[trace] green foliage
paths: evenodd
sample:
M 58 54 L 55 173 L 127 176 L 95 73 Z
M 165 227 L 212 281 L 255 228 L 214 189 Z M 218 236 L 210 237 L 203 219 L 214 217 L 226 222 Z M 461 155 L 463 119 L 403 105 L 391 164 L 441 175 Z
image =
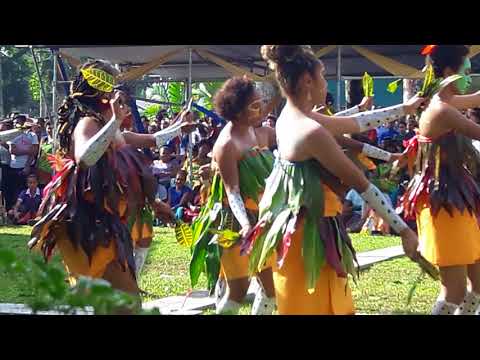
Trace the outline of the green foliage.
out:
M 185 101 L 185 84 L 181 82 L 171 82 L 169 83 L 155 83 L 148 87 L 145 92 L 147 97 L 154 100 L 179 104 L 183 104 Z M 213 98 L 217 90 L 222 86 L 223 82 L 220 82 L 210 82 L 192 83 L 192 94 L 194 102 L 210 110 L 213 110 Z M 143 115 L 153 119 L 155 116 L 164 106 L 156 104 L 153 104 L 144 110 Z M 181 111 L 181 105 L 176 106 L 165 106 L 171 116 L 176 112 Z
M 143 313 L 139 308 L 139 303 L 137 299 L 126 293 L 113 289 L 108 282 L 100 279 L 80 278 L 75 287 L 71 289 L 66 281 L 67 273 L 57 264 L 46 264 L 41 258 L 33 258 L 20 260 L 12 250 L 0 249 L 0 270 L 19 281 L 24 282 L 26 287 L 33 290 L 34 296 L 27 298 L 26 304 L 35 312 L 52 310 L 66 314 L 74 314 L 80 310 L 87 311 L 93 309 L 95 314 L 113 314 L 121 311 L 131 313 Z
M 374 85 L 373 79 L 366 71 L 362 79 L 362 85 L 365 98 L 366 97 L 373 97 L 373 93 Z
M 398 90 L 398 86 L 401 81 L 402 83 L 402 79 L 399 79 L 389 83 L 387 86 L 387 91 L 393 94 L 394 93 Z
M 40 88 L 40 83 L 35 68 L 31 52 L 27 49 L 18 49 L 13 46 L 2 46 L 0 49 L 0 55 L 2 63 L 3 90 L 4 110 L 7 114 L 13 111 L 17 111 L 36 114 L 39 110 Z M 52 62 L 51 54 L 49 50 L 36 50 L 39 69 L 46 93 L 47 101 L 51 101 Z

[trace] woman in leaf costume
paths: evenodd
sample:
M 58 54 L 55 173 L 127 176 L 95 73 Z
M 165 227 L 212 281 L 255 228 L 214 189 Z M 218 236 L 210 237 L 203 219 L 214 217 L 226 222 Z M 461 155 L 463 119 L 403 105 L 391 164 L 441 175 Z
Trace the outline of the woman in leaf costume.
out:
M 480 106 L 480 92 L 470 95 L 464 95 L 471 82 L 470 74 L 471 66 L 468 56 L 469 50 L 465 45 L 430 45 L 424 49 L 423 54 L 428 56 L 430 67 L 439 85 L 428 107 L 421 116 L 418 135 L 409 141 L 407 155 L 414 163 L 414 174 L 402 200 L 402 206 L 407 216 L 416 216 L 422 253 L 426 259 L 440 267 L 441 291 L 431 314 L 475 314 L 480 304 L 480 235 L 478 219 L 480 215 L 479 158 L 469 139 L 480 139 L 480 126 L 469 120 L 459 111 Z
M 267 111 L 262 105 L 262 101 L 253 82 L 245 77 L 234 77 L 227 81 L 215 96 L 215 107 L 218 114 L 229 121 L 220 134 L 213 150 L 213 161 L 216 173 L 213 179 L 210 196 L 206 205 L 192 227 L 194 242 L 193 256 L 190 267 L 192 285 L 195 286 L 200 272 L 205 269 L 210 290 L 215 286 L 221 265 L 221 277 L 225 279 L 228 285 L 227 293 L 217 302 L 217 313 L 236 313 L 247 292 L 249 285 L 248 258 L 240 255 L 239 238 L 248 234 L 257 220 L 259 201 L 265 189 L 265 180 L 270 173 L 273 166 L 273 155 L 270 149 L 275 145 L 274 129 L 264 127 L 258 127 Z M 275 303 L 271 266 L 265 266 L 258 270 L 258 278 L 261 282 L 262 287 L 257 294 L 253 305 L 252 314 L 271 314 L 274 309 Z M 218 234 L 214 237 L 212 233 L 219 229 Z
M 262 56 L 275 71 L 277 80 L 287 100 L 276 127 L 279 156 L 265 186 L 265 192 L 259 205 L 259 219 L 251 234 L 242 245 L 242 250 L 250 254 L 250 271 L 256 271 L 262 267 L 267 259 L 275 253 L 278 266 L 275 270 L 274 279 L 279 314 L 354 314 L 354 307 L 347 281 L 348 274 L 355 276 L 355 252 L 343 225 L 338 219 L 336 205 L 339 198 L 332 192 L 339 193 L 344 187 L 351 187 L 357 190 L 365 201 L 388 221 L 401 234 L 404 247 L 408 256 L 415 257 L 418 243 L 416 236 L 388 205 L 378 189 L 367 181 L 363 174 L 344 154 L 332 136 L 365 131 L 382 123 L 414 112 L 424 99 L 415 98 L 404 105 L 342 117 L 330 117 L 312 112 L 313 104 L 324 103 L 326 92 L 326 82 L 323 76 L 324 66 L 314 55 L 309 46 L 287 45 L 263 45 Z
M 165 142 L 181 133 L 185 125 L 181 122 L 155 134 L 120 133 L 121 125 L 130 114 L 126 94 L 115 89 L 117 71 L 107 63 L 100 61 L 92 61 L 83 65 L 71 86 L 71 93 L 64 101 L 58 112 L 58 152 L 51 160 L 56 173 L 44 190 L 44 199 L 39 211 L 41 218 L 33 229 L 29 246 L 41 250 L 48 261 L 54 249 L 58 248 L 73 284 L 79 276 L 107 279 L 114 288 L 138 295 L 134 260 L 131 222 L 144 216 L 145 207 L 151 206 L 157 215 L 169 220 L 174 219 L 169 206 L 155 199 L 156 182 L 149 168 L 149 159 L 138 149 L 144 147 L 162 146 Z

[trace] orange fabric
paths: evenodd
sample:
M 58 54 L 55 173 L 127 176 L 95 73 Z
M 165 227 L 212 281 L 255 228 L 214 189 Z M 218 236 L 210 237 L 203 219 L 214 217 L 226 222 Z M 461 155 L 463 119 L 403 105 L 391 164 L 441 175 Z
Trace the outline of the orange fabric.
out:
M 74 285 L 74 280 L 80 276 L 88 276 L 94 278 L 101 278 L 103 275 L 109 263 L 113 261 L 116 257 L 116 250 L 113 242 L 106 248 L 99 246 L 93 254 L 91 264 L 89 264 L 88 258 L 84 251 L 80 247 L 76 250 L 75 248 L 69 239 L 65 227 L 62 227 L 57 230 L 57 246 L 67 270 L 71 277 L 70 282 Z
M 334 217 L 342 213 L 343 208 L 342 203 L 338 197 L 327 185 L 323 184 L 322 183 L 324 194 L 324 199 L 325 205 L 324 216 L 327 217 Z
M 150 224 L 143 223 L 137 218 L 133 226 L 131 231 L 131 235 L 134 248 L 139 242 L 143 242 L 142 243 L 141 247 L 149 247 L 153 238 L 153 226 L 149 225 Z
M 433 264 L 441 267 L 472 264 L 480 260 L 480 231 L 476 217 L 469 214 L 467 210 L 462 213 L 455 209 L 453 212 L 453 218 L 443 207 L 436 216 L 432 215 L 426 196 L 419 198 L 417 206 L 417 222 L 419 239 L 422 255 Z
M 232 280 L 249 277 L 248 266 L 248 256 L 240 256 L 240 246 L 236 246 L 226 249 L 222 249 L 221 264 L 221 273 L 224 278 L 228 280 Z
M 87 256 L 81 247 L 75 248 L 68 237 L 65 225 L 55 230 L 57 239 L 57 246 L 63 260 L 65 266 L 70 275 L 70 283 L 74 286 L 76 279 L 80 276 L 88 276 L 94 278 L 102 278 L 108 264 L 115 260 L 117 256 L 116 249 L 113 240 L 108 247 L 98 246 L 93 254 L 91 263 L 89 263 Z M 127 203 L 125 199 L 121 199 L 119 202 L 119 212 L 122 217 L 125 215 L 127 208 Z M 85 195 L 88 196 L 89 192 Z
M 350 315 L 355 313 L 351 291 L 347 283 L 347 279 L 339 278 L 336 273 L 331 267 L 327 265 L 322 268 L 319 279 L 316 284 L 315 291 L 311 294 L 307 293 L 303 259 L 302 254 L 303 232 L 303 222 L 293 235 L 290 249 L 283 265 L 281 269 L 274 269 L 274 281 L 278 311 L 282 315 Z

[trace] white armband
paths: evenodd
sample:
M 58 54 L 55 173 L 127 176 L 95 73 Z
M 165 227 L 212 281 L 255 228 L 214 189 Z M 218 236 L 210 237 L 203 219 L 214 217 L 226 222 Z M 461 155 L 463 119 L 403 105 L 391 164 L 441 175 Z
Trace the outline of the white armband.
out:
M 351 117 L 355 119 L 359 125 L 360 131 L 358 132 L 362 132 L 376 128 L 382 125 L 387 123 L 392 122 L 406 115 L 405 112 L 405 108 L 403 104 L 399 104 L 401 105 L 397 105 L 381 109 L 370 111 L 368 111 L 352 115 Z
M 1 131 L 0 134 L 0 141 L 5 142 L 6 142 L 10 141 L 14 139 L 22 133 L 22 130 L 18 129 L 12 129 L 10 130 Z
M 382 192 L 374 185 L 370 183 L 366 191 L 360 195 L 365 202 L 380 216 L 388 223 L 395 232 L 399 234 L 408 227 L 407 225 L 400 217 L 390 205 Z
M 120 127 L 120 122 L 113 116 L 112 119 L 99 130 L 93 137 L 88 140 L 84 146 L 83 151 L 79 158 L 80 158 L 80 163 L 82 163 L 89 167 L 93 166 L 103 155 L 111 143 Z
M 334 114 L 334 116 L 350 116 L 356 114 L 360 112 L 360 107 L 357 105 L 349 109 L 344 110 Z
M 368 144 L 364 143 L 362 150 L 362 153 L 368 157 L 385 161 L 390 161 L 391 157 L 391 153 L 382 149 L 372 146 Z
M 227 192 L 227 196 L 229 203 L 230 208 L 232 212 L 242 228 L 251 225 L 247 215 L 243 200 L 242 199 L 240 193 L 236 192 Z
M 181 123 L 179 123 L 172 125 L 172 126 L 157 132 L 153 135 L 155 139 L 156 143 L 156 146 L 159 148 L 163 146 L 170 140 L 176 137 L 181 135 Z

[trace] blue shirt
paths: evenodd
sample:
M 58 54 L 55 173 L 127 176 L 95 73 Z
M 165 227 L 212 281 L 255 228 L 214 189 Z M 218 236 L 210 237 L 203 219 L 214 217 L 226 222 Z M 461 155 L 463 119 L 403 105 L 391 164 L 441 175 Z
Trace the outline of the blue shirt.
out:
M 42 200 L 41 192 L 40 191 L 38 187 L 35 192 L 35 194 L 31 194 L 30 189 L 23 190 L 20 194 L 18 198 L 21 202 L 20 208 L 22 212 L 28 212 L 35 213 L 37 212 Z
M 177 186 L 174 186 L 170 187 L 168 191 L 170 203 L 170 205 L 173 209 L 179 205 L 183 195 L 191 192 L 191 189 L 187 186 L 184 185 L 179 192 L 176 187 Z
M 365 203 L 364 201 L 358 193 L 358 192 L 352 189 L 347 194 L 345 199 L 351 202 L 352 204 L 352 208 L 353 212 L 357 213 L 362 216 L 364 205 L 365 207 Z
M 393 129 L 390 129 L 382 127 L 377 129 L 377 134 L 378 144 L 381 144 L 383 140 L 390 138 L 390 139 L 395 140 L 400 135 L 399 132 Z

